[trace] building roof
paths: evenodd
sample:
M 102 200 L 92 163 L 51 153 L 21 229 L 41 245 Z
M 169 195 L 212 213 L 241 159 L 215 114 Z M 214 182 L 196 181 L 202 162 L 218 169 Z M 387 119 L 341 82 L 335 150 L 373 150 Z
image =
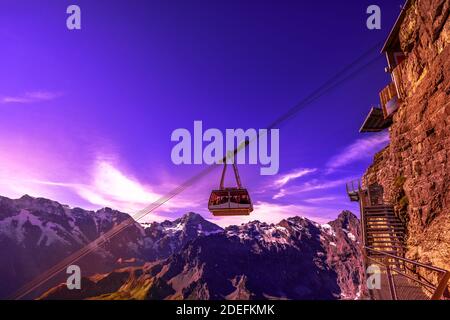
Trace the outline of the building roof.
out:
M 407 11 L 416 0 L 406 0 L 406 3 L 404 4 L 399 16 L 398 17 L 384 45 L 381 52 L 383 53 L 386 52 L 393 43 L 398 37 L 398 34 L 402 23 L 405 17 Z

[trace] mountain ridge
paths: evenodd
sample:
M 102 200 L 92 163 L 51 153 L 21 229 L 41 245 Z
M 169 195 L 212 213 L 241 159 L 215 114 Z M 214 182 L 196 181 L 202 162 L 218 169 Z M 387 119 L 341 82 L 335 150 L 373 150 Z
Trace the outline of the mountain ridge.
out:
M 350 299 L 357 298 L 361 291 L 361 275 L 358 220 L 350 211 L 343 211 L 336 219 L 327 224 L 319 224 L 306 218 L 296 216 L 281 220 L 278 224 L 255 221 L 222 228 L 204 219 L 201 215 L 190 212 L 173 221 L 154 222 L 144 225 L 136 223 L 79 263 L 83 271 L 82 286 L 84 290 L 70 292 L 58 283 L 64 282 L 64 273 L 36 293 L 46 299 L 70 298 L 101 299 L 123 298 L 140 299 L 265 299 L 273 298 L 285 299 Z M 41 272 L 70 253 L 111 229 L 130 215 L 108 208 L 92 211 L 68 207 L 48 199 L 25 196 L 16 200 L 0 197 L 0 249 L 9 251 L 12 243 L 14 249 L 7 259 L 0 260 L 0 270 L 10 271 L 2 282 L 8 284 L 9 292 L 33 278 L 33 272 L 28 272 L 27 276 L 17 280 L 17 268 L 7 269 L 8 265 L 18 265 L 23 271 L 32 266 L 35 274 Z M 51 250 L 53 257 L 44 263 L 38 257 L 48 257 Z M 275 274 L 268 261 L 277 266 Z M 258 279 L 269 278 L 260 285 Z M 297 287 L 290 289 L 291 283 L 298 283 Z M 28 231 L 34 228 L 34 238 Z M 51 235 L 54 242 L 47 243 Z M 300 268 L 305 275 L 299 273 Z

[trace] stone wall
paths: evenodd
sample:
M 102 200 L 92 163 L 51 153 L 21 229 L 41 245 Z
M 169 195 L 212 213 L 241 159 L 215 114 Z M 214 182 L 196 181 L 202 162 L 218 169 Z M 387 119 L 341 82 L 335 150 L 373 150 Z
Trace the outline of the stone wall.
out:
M 373 163 L 366 172 L 364 179 L 369 184 L 377 182 L 384 187 L 384 201 L 395 204 L 396 212 L 407 225 L 408 239 L 408 257 L 443 268 L 450 270 L 450 94 L 450 23 L 449 18 L 450 0 L 417 0 L 408 11 L 402 24 L 399 36 L 402 49 L 408 53 L 402 73 L 403 83 L 406 94 L 393 118 L 393 123 L 389 130 L 390 138 L 390 145 L 376 155 Z

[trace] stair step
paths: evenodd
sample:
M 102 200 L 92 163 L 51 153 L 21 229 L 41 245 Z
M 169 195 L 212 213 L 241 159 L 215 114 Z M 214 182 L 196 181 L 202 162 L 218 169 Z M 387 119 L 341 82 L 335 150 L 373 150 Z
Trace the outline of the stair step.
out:
M 367 227 L 366 230 L 367 233 L 370 233 L 374 231 L 384 231 L 389 232 L 387 231 L 394 232 L 402 232 L 406 229 L 404 227 L 398 226 L 385 226 L 381 227 Z
M 386 234 L 387 235 L 391 235 L 398 236 L 396 235 L 404 236 L 405 234 L 403 230 L 398 230 L 392 229 L 386 230 L 382 230 L 379 228 L 377 229 L 366 229 L 366 235 L 370 235 L 377 236 Z
M 385 212 L 392 213 L 395 211 L 392 209 L 383 208 L 375 209 L 370 209 L 364 208 L 363 211 L 368 213 L 372 213 Z
M 402 260 L 401 260 L 397 258 L 392 258 L 386 255 L 383 255 L 382 253 L 375 255 L 374 255 L 371 253 L 367 253 L 367 256 L 375 259 L 384 258 L 383 260 L 380 259 L 379 261 L 383 261 L 384 260 L 385 262 L 389 262 L 393 264 L 400 264 Z M 398 256 L 397 254 L 397 257 L 402 258 L 402 256 Z
M 365 206 L 364 209 L 369 210 L 381 210 L 385 209 L 389 210 L 393 210 L 393 206 L 389 205 L 374 205 L 370 206 Z
M 391 248 L 394 250 L 399 250 L 403 251 L 407 249 L 402 247 L 398 244 L 395 246 L 382 246 L 374 244 L 373 244 L 368 245 L 376 250 L 392 249 Z
M 385 256 L 385 253 L 393 255 L 395 255 L 399 253 L 396 251 L 383 251 L 383 253 L 377 253 L 371 252 L 367 254 L 370 256 Z M 387 255 L 386 258 L 389 258 Z M 392 259 L 394 259 L 393 257 Z
M 398 266 L 402 264 L 401 260 L 397 259 L 392 259 L 388 261 L 387 261 L 384 259 L 382 259 L 386 256 L 378 255 L 374 256 L 370 255 L 367 256 L 371 258 L 369 261 L 373 263 L 373 259 L 381 264 L 388 265 L 393 266 L 391 265 Z
M 364 221 L 364 225 L 371 224 L 384 224 L 382 223 L 388 224 L 392 223 L 395 224 L 395 223 L 403 225 L 403 223 L 398 218 L 392 217 L 387 217 L 389 218 L 383 217 L 376 217 L 376 219 L 372 218 L 366 218 Z
M 367 229 L 386 228 L 390 228 L 405 229 L 404 225 L 400 224 L 395 224 L 383 223 L 379 223 L 377 224 L 366 224 L 365 228 Z
M 366 244 L 371 248 L 373 248 L 377 250 L 381 250 L 380 248 L 388 249 L 390 248 L 394 248 L 396 250 L 406 250 L 406 248 L 403 248 L 401 243 L 397 243 L 390 246 L 383 246 L 376 244 Z
M 387 242 L 402 242 L 403 245 L 403 239 L 400 238 L 396 236 L 388 235 L 384 236 L 376 235 L 366 235 L 367 237 L 365 238 L 369 241 L 374 242 L 380 242 L 378 243 Z
M 384 222 L 381 222 L 377 223 L 366 223 L 365 226 L 368 227 L 381 227 L 385 226 L 390 227 L 400 227 L 404 228 L 404 225 L 402 223 Z
M 395 217 L 395 215 L 392 211 L 392 213 L 383 211 L 377 212 L 369 212 L 365 211 L 364 214 L 366 216 L 384 216 Z
M 384 232 L 380 233 L 368 233 L 365 235 L 369 238 L 376 239 L 382 240 L 381 239 L 385 238 L 396 239 L 400 240 L 400 238 L 405 238 L 404 235 L 400 234 L 396 234 Z
M 376 219 L 365 219 L 364 224 L 364 225 L 373 224 L 394 224 L 405 225 L 399 219 L 395 218 L 391 218 L 387 219 L 382 219 L 384 220 Z
M 390 207 L 366 207 L 362 209 L 364 209 L 364 212 L 394 212 L 394 208 Z
M 393 231 L 391 230 L 403 232 L 405 231 L 405 228 L 401 226 L 394 226 L 384 225 L 381 225 L 377 226 L 370 226 L 365 228 L 366 232 L 369 232 L 373 230 L 376 231 L 380 231 L 384 230 Z
M 370 230 L 366 230 L 366 235 L 372 235 L 376 237 L 378 237 L 385 234 L 385 235 L 389 235 L 391 236 L 395 235 L 399 235 L 403 237 L 406 234 L 402 231 L 398 231 L 392 230 L 386 231 Z
M 381 243 L 379 244 L 386 243 L 390 243 L 395 244 L 397 242 L 402 244 L 403 246 L 404 244 L 402 240 L 397 238 L 392 239 L 388 239 L 390 240 L 383 238 L 385 239 L 379 239 L 369 238 L 367 239 L 368 241 L 366 242 L 377 243 Z
M 391 226 L 399 226 L 404 227 L 404 224 L 399 222 L 380 221 L 375 221 L 378 223 L 373 223 L 372 221 L 370 222 L 363 223 L 365 224 L 363 225 L 367 227 L 372 226 L 384 226 L 382 225 Z
M 376 236 L 375 238 L 371 236 L 370 238 L 369 236 L 367 240 L 373 242 L 380 242 L 378 243 L 387 242 L 399 242 L 403 243 L 404 242 L 400 239 L 396 237 L 391 237 L 393 238 L 388 240 L 387 238 L 392 238 L 390 237 L 384 237 Z
M 390 266 L 392 270 L 392 266 L 396 266 L 398 270 L 399 265 L 401 265 L 401 263 L 399 262 L 388 262 L 380 261 L 380 264 L 386 265 L 386 264 Z M 383 266 L 381 267 L 382 271 L 381 269 L 382 272 L 385 271 L 383 267 Z M 373 258 L 375 258 L 374 256 Z
M 400 244 L 401 243 L 397 243 L 395 244 L 390 245 L 380 244 L 369 244 L 367 245 L 371 248 L 377 249 L 375 250 L 380 250 L 380 248 L 390 249 L 391 248 L 401 250 L 405 250 L 407 249 Z
M 396 252 L 384 252 L 387 254 L 379 253 L 376 254 L 372 253 L 368 254 L 369 257 L 374 258 L 383 258 L 384 262 L 383 260 L 384 263 L 392 262 L 392 264 L 398 264 L 400 260 L 399 259 L 391 258 L 387 255 L 386 254 L 397 256 L 399 254 Z
M 385 230 L 378 228 L 380 229 L 366 229 L 366 234 L 402 234 L 403 236 L 404 232 L 402 231 L 396 231 L 391 229 L 387 229 Z
M 372 247 L 381 246 L 383 245 L 383 247 L 396 246 L 400 246 L 400 247 L 404 246 L 404 243 L 400 242 L 371 242 L 367 241 L 366 244 L 368 247 Z
M 381 205 L 376 205 L 366 206 L 363 208 L 368 209 L 372 209 L 387 208 L 393 208 L 393 206 L 389 204 L 379 204 Z
M 373 222 L 382 221 L 380 222 L 389 221 L 398 222 L 402 222 L 399 218 L 393 215 L 391 216 L 366 216 L 362 217 L 365 218 L 365 221 L 375 221 Z
M 405 252 L 400 250 L 396 250 L 382 249 L 375 249 L 377 250 L 387 252 L 395 256 L 403 256 Z M 373 254 L 371 253 L 370 253 L 368 254 Z
M 404 246 L 404 243 L 401 241 L 383 240 L 376 240 L 368 239 L 368 241 L 366 241 L 367 245 L 370 247 L 377 245 L 388 244 Z
M 369 214 L 365 214 L 364 217 L 367 220 L 376 220 L 376 219 L 380 220 L 384 219 L 385 220 L 390 219 L 394 219 L 392 220 L 399 219 L 394 215 L 390 215 L 382 213 L 371 213 Z
M 405 238 L 401 236 L 387 235 L 366 235 L 367 239 L 369 240 L 376 241 L 380 241 L 388 239 L 391 241 L 397 241 L 402 242 L 404 239 Z
M 402 250 L 407 248 L 405 246 L 397 245 L 392 245 L 384 243 L 380 243 L 382 244 L 371 244 L 370 247 L 375 249 L 380 248 L 387 248 L 402 249 Z
M 384 214 L 395 215 L 394 211 L 384 210 L 365 210 L 363 211 L 365 215 L 370 214 Z
M 396 221 L 378 220 L 370 220 L 365 223 L 365 225 L 380 225 L 384 224 L 395 225 L 404 226 L 404 225 L 400 220 Z

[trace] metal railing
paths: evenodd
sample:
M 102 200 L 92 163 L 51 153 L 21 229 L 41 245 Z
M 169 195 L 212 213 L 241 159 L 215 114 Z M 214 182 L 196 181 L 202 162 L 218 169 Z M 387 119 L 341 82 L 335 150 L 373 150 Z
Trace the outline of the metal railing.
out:
M 358 178 L 357 180 L 353 180 L 346 183 L 346 190 L 348 194 L 355 193 L 359 192 L 361 189 L 361 182 Z
M 450 279 L 450 272 L 446 270 L 401 257 L 365 246 L 364 248 L 366 259 L 380 266 L 385 271 L 383 275 L 387 282 L 381 290 L 389 293 L 389 296 L 380 294 L 379 299 L 406 300 L 418 299 L 423 300 L 429 299 L 432 300 L 438 300 L 442 299 L 447 289 L 447 285 Z M 427 278 L 423 277 L 422 273 L 427 274 Z

